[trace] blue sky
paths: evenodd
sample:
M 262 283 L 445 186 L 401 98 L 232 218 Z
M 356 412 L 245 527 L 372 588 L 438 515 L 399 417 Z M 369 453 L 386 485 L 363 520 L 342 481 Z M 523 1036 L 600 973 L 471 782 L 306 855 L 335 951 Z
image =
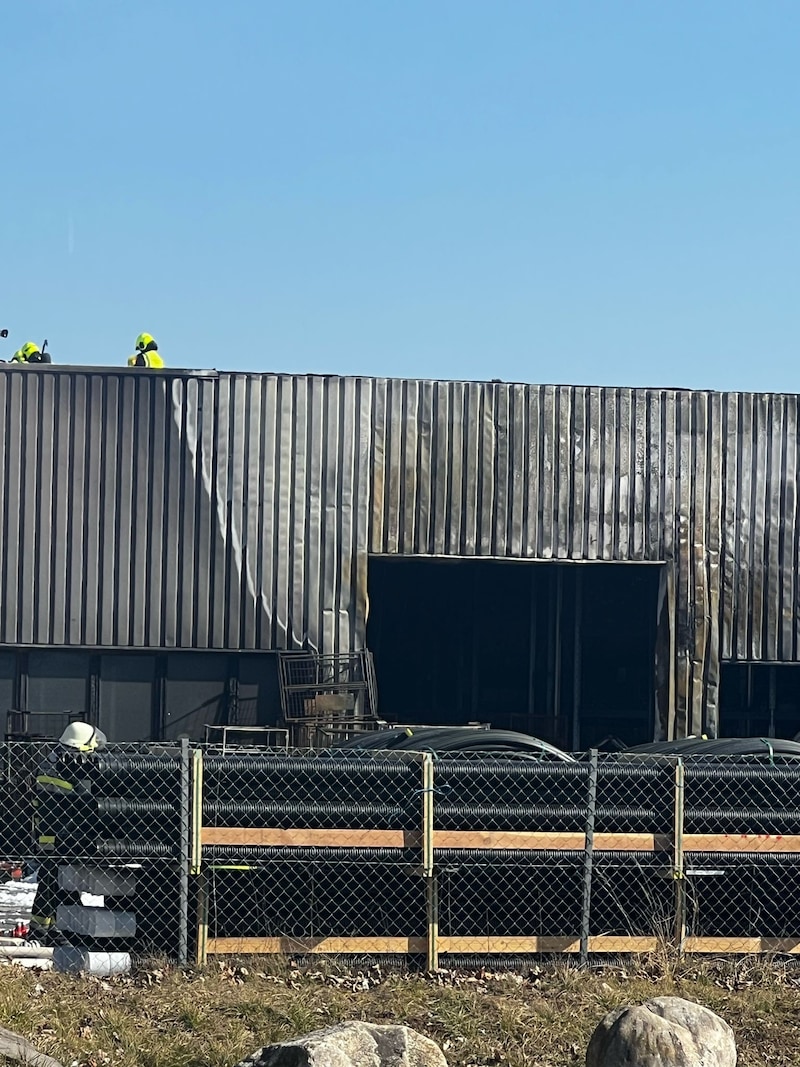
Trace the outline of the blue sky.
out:
M 800 6 L 795 2 L 561 2 L 273 0 L 25 0 L 1 11 L 0 127 L 3 156 L 0 184 L 0 324 L 12 331 L 0 354 L 46 336 L 58 363 L 123 364 L 139 331 L 153 332 L 170 366 L 796 391 L 800 388 Z

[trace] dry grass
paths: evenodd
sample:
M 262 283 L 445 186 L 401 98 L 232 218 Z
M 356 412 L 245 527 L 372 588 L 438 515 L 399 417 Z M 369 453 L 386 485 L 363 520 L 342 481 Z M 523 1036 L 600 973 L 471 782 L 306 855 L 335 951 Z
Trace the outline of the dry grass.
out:
M 776 965 L 747 961 L 736 964 L 718 961 L 695 967 L 655 959 L 589 973 L 558 964 L 513 977 L 488 973 L 444 974 L 431 979 L 382 974 L 377 968 L 358 973 L 328 969 L 303 974 L 285 969 L 264 970 L 264 961 L 248 961 L 243 965 L 212 964 L 205 972 L 152 968 L 130 978 L 108 981 L 27 972 L 11 967 L 0 968 L 0 1024 L 20 1033 L 64 1063 L 90 1067 L 229 1067 L 262 1045 L 349 1018 L 386 1022 L 398 1019 L 439 1041 L 452 1065 L 507 1065 L 513 1067 L 553 1067 L 581 1062 L 588 1038 L 601 1015 L 616 1005 L 660 994 L 675 994 L 704 1003 L 729 1021 L 736 1033 L 742 1067 L 800 1065 L 800 974 Z

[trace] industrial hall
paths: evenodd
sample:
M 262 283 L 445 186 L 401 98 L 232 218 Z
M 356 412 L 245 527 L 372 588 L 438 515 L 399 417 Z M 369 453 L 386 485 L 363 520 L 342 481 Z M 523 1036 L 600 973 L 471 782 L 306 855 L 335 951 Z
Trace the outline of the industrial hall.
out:
M 0 366 L 2 524 L 0 532 L 0 708 L 11 722 L 24 716 L 73 715 L 94 723 L 113 741 L 203 737 L 206 727 L 280 727 L 307 714 L 314 700 L 290 700 L 306 683 L 320 707 L 357 714 L 335 683 L 335 672 L 358 661 L 364 677 L 352 687 L 364 721 L 420 725 L 484 724 L 521 731 L 572 751 L 690 735 L 792 737 L 800 731 L 798 624 L 798 399 L 795 395 L 152 369 Z M 304 683 L 291 673 L 293 665 L 324 672 Z

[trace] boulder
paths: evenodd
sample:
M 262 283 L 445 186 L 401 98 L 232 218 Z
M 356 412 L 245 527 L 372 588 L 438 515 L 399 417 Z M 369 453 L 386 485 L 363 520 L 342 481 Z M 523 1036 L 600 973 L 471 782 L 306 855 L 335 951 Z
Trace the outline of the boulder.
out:
M 352 1020 L 290 1040 L 263 1047 L 242 1062 L 236 1067 L 446 1067 L 446 1060 L 442 1051 L 434 1041 L 403 1025 L 381 1025 Z
M 733 1031 L 719 1016 L 701 1005 L 675 997 L 656 997 L 640 1005 L 625 1006 L 608 1013 L 599 1024 L 590 1041 L 586 1055 L 586 1067 L 735 1067 L 737 1057 Z
M 59 1061 L 39 1052 L 31 1043 L 21 1036 L 0 1026 L 0 1057 L 19 1061 L 28 1067 L 62 1067 Z

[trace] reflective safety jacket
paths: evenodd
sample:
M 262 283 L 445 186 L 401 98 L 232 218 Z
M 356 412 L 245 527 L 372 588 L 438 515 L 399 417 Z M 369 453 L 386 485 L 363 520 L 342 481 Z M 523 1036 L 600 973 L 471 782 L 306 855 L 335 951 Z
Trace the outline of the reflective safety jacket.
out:
M 34 823 L 39 847 L 45 851 L 64 850 L 80 854 L 81 844 L 90 829 L 92 805 L 91 800 L 91 783 L 89 779 L 89 767 L 85 758 L 75 751 L 59 745 L 53 748 L 40 765 L 36 778 L 36 795 L 34 799 Z
M 128 358 L 128 366 L 133 367 L 164 368 L 165 364 L 162 358 L 157 351 L 147 351 L 145 352 L 138 352 Z
M 11 363 L 35 363 L 39 364 L 44 363 L 48 364 L 52 363 L 49 353 L 46 352 L 43 354 L 37 350 L 31 353 L 27 354 L 20 348 L 11 359 Z

